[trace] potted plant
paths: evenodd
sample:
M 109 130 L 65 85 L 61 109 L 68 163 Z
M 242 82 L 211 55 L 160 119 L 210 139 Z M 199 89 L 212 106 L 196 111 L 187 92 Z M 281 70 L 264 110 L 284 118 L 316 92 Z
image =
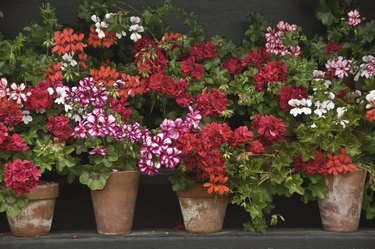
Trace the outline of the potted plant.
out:
M 1 137 L 0 176 L 1 174 L 0 211 L 6 211 L 12 234 L 19 236 L 38 236 L 48 234 L 51 227 L 55 201 L 59 193 L 59 183 L 49 182 L 49 172 L 66 167 L 73 167 L 78 160 L 72 156 L 74 148 L 71 144 L 73 140 L 73 128 L 70 121 L 60 122 L 64 112 L 59 108 L 56 91 L 62 84 L 61 82 L 53 82 L 45 78 L 44 68 L 51 62 L 52 57 L 45 52 L 45 48 L 39 40 L 48 40 L 51 33 L 51 29 L 58 26 L 53 10 L 49 4 L 42 4 L 42 21 L 33 24 L 13 40 L 0 39 L 0 49 L 7 52 L 1 55 L 1 69 L 2 75 L 7 77 L 1 79 L 0 94 L 1 109 L 0 114 Z

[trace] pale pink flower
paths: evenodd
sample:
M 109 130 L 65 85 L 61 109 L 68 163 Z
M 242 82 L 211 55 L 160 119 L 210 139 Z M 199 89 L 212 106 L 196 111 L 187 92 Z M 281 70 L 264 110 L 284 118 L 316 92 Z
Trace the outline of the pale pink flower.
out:
M 349 12 L 348 13 L 348 23 L 349 25 L 354 27 L 360 24 L 361 22 L 361 20 L 360 15 L 358 10 L 353 10 Z
M 8 83 L 6 78 L 1 78 L 0 81 L 0 98 L 2 98 L 6 96 L 7 96 L 7 87 Z
M 190 128 L 192 128 L 197 129 L 201 120 L 202 116 L 200 115 L 199 111 L 194 111 L 192 107 L 190 105 L 189 108 L 189 112 L 186 117 L 186 121 L 188 124 Z
M 27 97 L 25 93 L 22 91 L 24 91 L 26 87 L 24 83 L 22 83 L 18 85 L 16 83 L 12 83 L 10 86 L 9 95 L 9 99 L 13 100 L 17 102 L 17 104 L 21 104 L 23 100 L 25 102 L 27 101 Z

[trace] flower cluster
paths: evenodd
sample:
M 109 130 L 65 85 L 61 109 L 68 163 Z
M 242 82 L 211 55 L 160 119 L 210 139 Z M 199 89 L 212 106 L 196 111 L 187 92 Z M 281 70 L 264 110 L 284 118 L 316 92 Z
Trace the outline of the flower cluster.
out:
M 293 46 L 284 44 L 283 37 L 287 34 L 285 33 L 293 32 L 297 30 L 297 25 L 288 23 L 283 21 L 280 21 L 277 25 L 277 30 L 273 29 L 272 27 L 268 27 L 267 32 L 265 36 L 267 41 L 266 46 L 267 52 L 283 56 L 288 54 L 297 57 L 300 55 L 301 50 L 299 46 Z
M 16 161 L 6 163 L 4 169 L 4 181 L 7 187 L 11 188 L 14 194 L 19 195 L 25 194 L 36 187 L 38 183 L 39 179 L 41 175 L 40 171 L 36 168 L 34 164 L 27 160 L 23 161 L 19 159 L 14 160 Z
M 352 60 L 348 60 L 341 56 L 338 56 L 337 58 L 330 60 L 327 61 L 325 65 L 325 66 L 329 73 L 330 72 L 334 73 L 334 75 L 341 79 L 348 76 L 350 72 L 353 62 Z
M 309 175 L 319 174 L 320 175 L 327 175 L 328 171 L 327 166 L 327 160 L 325 156 L 319 151 L 315 151 L 314 156 L 314 158 L 307 161 L 303 161 L 301 156 L 302 155 L 298 154 L 295 159 L 294 164 L 295 169 L 299 172 L 303 172 Z
M 269 84 L 276 84 L 286 82 L 288 81 L 287 67 L 285 63 L 282 61 L 273 61 L 268 63 L 261 68 L 260 69 L 254 76 L 257 91 L 261 91 L 264 89 L 264 85 Z
M 327 154 L 328 158 L 327 166 L 328 174 L 332 174 L 336 176 L 340 173 L 343 173 L 352 172 L 356 169 L 356 165 L 352 164 L 352 160 L 351 159 L 344 148 L 340 148 L 340 154 L 333 154 L 329 153 Z
M 351 10 L 353 11 L 349 11 L 347 15 L 348 15 L 348 23 L 349 25 L 354 27 L 360 24 L 362 20 L 361 20 L 359 11 L 357 10 Z
M 256 115 L 256 116 L 252 122 L 252 127 L 257 133 L 260 141 L 265 145 L 270 145 L 281 142 L 285 136 L 286 134 L 286 126 L 282 119 L 280 118 L 276 118 L 275 116 L 271 115 L 267 116 L 263 116 L 260 114 Z
M 140 151 L 141 155 L 141 158 L 138 163 L 138 166 L 141 172 L 151 175 L 155 174 L 161 166 L 168 168 L 175 168 L 180 161 L 182 151 L 178 147 L 173 145 L 173 141 L 177 141 L 191 130 L 197 128 L 201 119 L 201 116 L 198 111 L 194 111 L 190 106 L 189 111 L 184 122 L 180 117 L 175 120 L 164 120 L 160 126 L 161 128 L 161 132 L 152 137 L 150 132 L 146 130 L 143 134 L 142 139 L 142 146 Z
M 368 102 L 368 104 L 366 106 L 367 109 L 371 109 L 367 111 L 365 116 L 367 120 L 371 122 L 374 121 L 375 121 L 375 90 L 372 90 L 367 96 L 366 94 L 366 99 Z

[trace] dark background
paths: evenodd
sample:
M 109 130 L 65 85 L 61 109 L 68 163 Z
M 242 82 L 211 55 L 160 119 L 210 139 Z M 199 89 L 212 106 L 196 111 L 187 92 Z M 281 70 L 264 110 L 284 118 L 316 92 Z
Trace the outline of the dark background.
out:
M 250 11 L 256 11 L 262 14 L 275 25 L 280 19 L 302 26 L 305 34 L 311 37 L 315 34 L 324 33 L 324 28 L 314 16 L 314 11 L 319 4 L 319 0 L 198 0 L 179 0 L 174 2 L 188 11 L 197 13 L 199 22 L 203 27 L 207 37 L 219 34 L 237 43 L 241 42 L 247 26 L 246 13 Z M 140 229 L 173 228 L 182 223 L 182 219 L 179 208 L 178 201 L 168 182 L 168 173 L 163 173 L 154 177 L 142 176 L 140 184 L 134 221 L 134 229 Z M 79 184 L 67 185 L 62 178 L 51 176 L 51 178 L 61 183 L 60 190 L 60 196 L 57 200 L 52 230 L 69 230 L 73 231 L 82 230 L 95 230 L 95 222 L 89 189 Z M 0 0 L 0 9 L 4 14 L 4 18 L 0 18 L 0 32 L 7 38 L 12 38 L 31 22 L 39 19 L 39 8 L 40 0 Z M 313 202 L 306 205 L 300 202 L 296 196 L 289 199 L 277 197 L 275 203 L 278 208 L 274 211 L 280 214 L 287 220 L 278 225 L 284 227 L 321 227 L 320 218 L 317 203 Z M 56 8 L 56 13 L 60 23 L 74 24 L 76 20 L 76 10 L 81 0 L 50 0 L 51 4 Z M 241 208 L 229 205 L 225 221 L 224 228 L 241 228 L 243 223 L 248 219 L 247 215 Z M 375 0 L 370 0 L 363 1 L 360 9 L 361 15 L 370 19 L 375 19 Z M 153 0 L 132 0 L 126 2 L 138 9 L 145 5 L 156 5 L 161 1 Z M 0 233 L 9 231 L 6 216 L 2 213 L 0 217 Z M 369 227 L 375 228 L 375 220 L 366 220 L 363 213 L 360 228 Z M 172 23 L 176 31 L 183 30 L 182 25 L 178 23 Z

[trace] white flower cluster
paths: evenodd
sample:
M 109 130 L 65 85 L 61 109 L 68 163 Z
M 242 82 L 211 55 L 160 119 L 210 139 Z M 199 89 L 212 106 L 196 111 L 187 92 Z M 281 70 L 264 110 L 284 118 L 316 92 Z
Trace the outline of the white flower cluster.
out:
M 292 99 L 288 101 L 288 104 L 294 108 L 290 110 L 290 114 L 291 114 L 296 117 L 297 116 L 301 114 L 304 114 L 308 115 L 312 113 L 312 111 L 310 107 L 312 106 L 312 102 L 311 99 L 304 99 L 304 98 L 300 100 L 296 99 Z
M 113 14 L 114 13 L 107 13 L 105 16 L 104 20 L 100 20 L 99 16 L 93 15 L 91 17 L 92 20 L 95 24 L 96 29 L 95 30 L 98 35 L 99 39 L 101 39 L 105 38 L 105 34 L 104 30 L 108 28 L 108 24 L 106 20 L 110 18 Z M 139 33 L 145 32 L 144 31 L 144 27 L 140 25 L 139 24 L 141 20 L 139 17 L 133 16 L 130 19 L 131 24 L 128 30 L 132 32 L 130 39 L 134 41 L 135 42 L 142 37 Z M 119 39 L 126 36 L 126 32 L 124 31 L 120 31 L 122 32 L 116 33 L 116 37 Z
M 324 92 L 328 99 L 321 101 L 317 101 L 313 102 L 312 99 L 314 95 L 316 95 L 318 89 L 313 87 L 314 94 L 308 98 L 298 99 L 289 99 L 288 103 L 292 108 L 289 113 L 295 117 L 302 114 L 309 115 L 313 113 L 320 118 L 325 118 L 328 111 L 335 109 L 335 104 L 333 101 L 335 98 L 335 94 L 329 91 Z M 317 82 L 323 82 L 324 89 L 328 90 L 332 83 L 331 81 L 324 79 L 324 72 L 316 70 L 314 70 L 312 83 Z M 338 122 L 336 124 L 342 125 L 344 129 L 349 122 L 349 121 L 344 119 L 344 113 L 348 110 L 344 107 L 338 107 L 336 108 Z M 361 96 L 361 92 L 357 90 L 354 94 L 359 97 Z M 317 127 L 315 123 L 311 124 L 311 128 L 315 128 Z M 375 101 L 375 89 L 373 95 Z

